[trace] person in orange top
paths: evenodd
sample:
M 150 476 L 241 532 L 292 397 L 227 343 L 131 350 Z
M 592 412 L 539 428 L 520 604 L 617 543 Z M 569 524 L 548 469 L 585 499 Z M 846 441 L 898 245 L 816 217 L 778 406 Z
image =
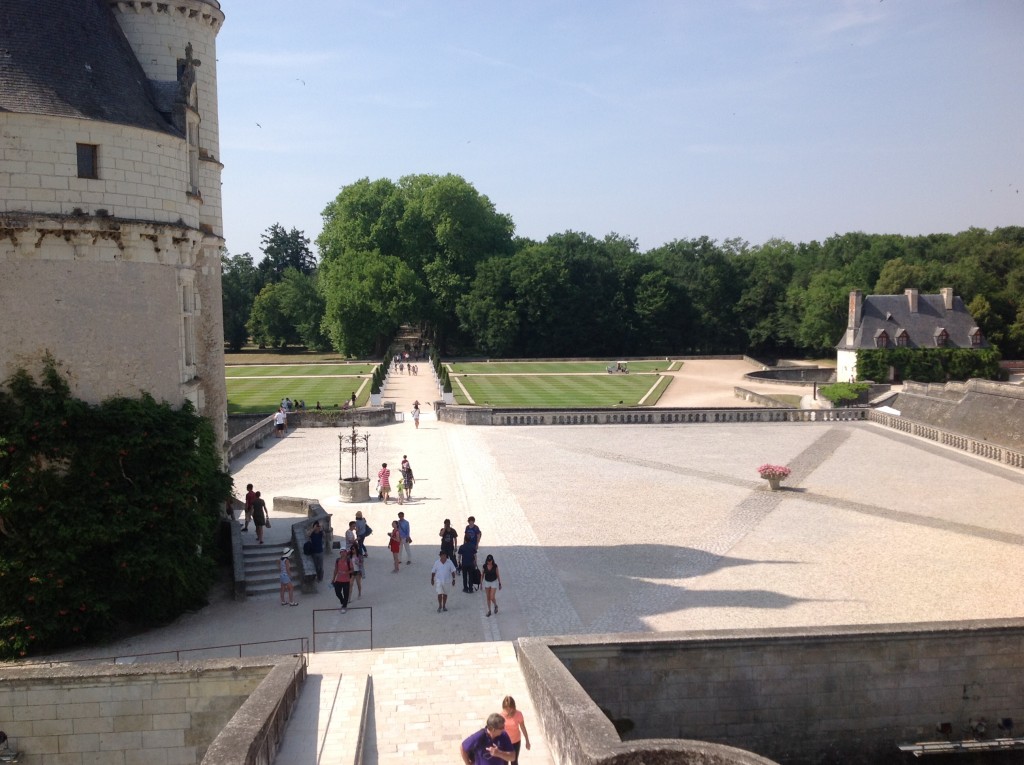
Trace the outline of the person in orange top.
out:
M 525 725 L 522 713 L 517 710 L 515 701 L 512 696 L 505 696 L 502 702 L 502 715 L 505 720 L 505 730 L 513 744 L 515 757 L 509 765 L 517 765 L 522 741 L 525 741 L 526 749 L 531 749 L 528 732 Z

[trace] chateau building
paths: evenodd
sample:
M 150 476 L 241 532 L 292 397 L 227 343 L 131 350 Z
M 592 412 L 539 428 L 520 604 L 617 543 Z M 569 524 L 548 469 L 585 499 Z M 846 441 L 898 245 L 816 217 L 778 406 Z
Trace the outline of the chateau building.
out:
M 953 288 L 941 288 L 938 295 L 921 295 L 917 289 L 906 289 L 903 295 L 864 295 L 859 289 L 849 293 L 848 325 L 843 337 L 837 346 L 837 380 L 843 382 L 857 381 L 857 350 L 873 348 L 912 348 L 945 347 L 979 349 L 989 347 L 987 341 L 960 297 L 953 294 Z
M 210 419 L 223 443 L 226 417 L 220 263 L 223 242 L 215 42 L 224 18 L 218 0 L 1 0 L 0 5 L 0 303 L 4 324 L 0 336 L 0 378 L 6 379 L 20 366 L 35 374 L 48 354 L 65 373 L 75 395 L 94 403 L 115 395 L 137 396 L 142 390 L 177 407 L 188 400 Z

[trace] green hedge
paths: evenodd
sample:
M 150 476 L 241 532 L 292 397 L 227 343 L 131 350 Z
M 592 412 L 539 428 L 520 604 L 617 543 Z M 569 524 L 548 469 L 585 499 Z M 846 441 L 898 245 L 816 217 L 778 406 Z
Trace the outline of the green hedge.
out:
M 898 379 L 922 382 L 945 382 L 951 380 L 966 380 L 972 378 L 999 379 L 1001 355 L 997 349 L 931 348 L 888 348 L 884 349 L 863 349 L 857 351 L 858 379 L 884 382 L 889 379 L 889 368 L 894 367 Z
M 97 639 L 125 626 L 163 623 L 204 604 L 215 573 L 215 530 L 231 491 L 231 479 L 223 470 L 212 427 L 186 403 L 179 411 L 146 395 L 139 399 L 115 398 L 95 406 L 72 397 L 68 386 L 51 359 L 39 384 L 22 370 L 12 376 L 0 394 L 0 604 L 0 658 L 8 659 Z

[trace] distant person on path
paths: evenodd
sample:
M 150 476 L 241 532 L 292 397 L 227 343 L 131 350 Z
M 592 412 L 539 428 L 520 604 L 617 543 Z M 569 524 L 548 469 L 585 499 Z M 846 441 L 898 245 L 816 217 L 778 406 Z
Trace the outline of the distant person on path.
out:
M 464 765 L 498 765 L 502 762 L 509 763 L 513 762 L 515 758 L 514 748 L 508 735 L 504 730 L 505 720 L 501 714 L 493 713 L 488 716 L 484 728 L 465 739 L 460 746 L 460 754 Z
M 350 399 L 352 408 L 355 408 L 357 399 L 356 394 L 355 392 L 352 392 Z
M 406 556 L 406 565 L 411 564 L 411 552 L 410 548 L 411 542 L 411 530 L 409 521 L 405 519 L 405 512 L 398 512 L 398 526 L 401 537 L 401 544 Z
M 266 503 L 261 497 L 261 492 L 256 491 L 252 506 L 252 512 L 256 536 L 259 544 L 263 544 L 264 527 L 268 525 L 269 519 Z
M 382 499 L 387 505 L 390 493 L 390 471 L 387 466 L 387 463 L 382 463 L 382 467 L 378 474 L 379 499 Z
M 430 582 L 437 595 L 438 607 L 436 612 L 448 611 L 446 606 L 448 595 L 448 583 L 449 577 L 453 588 L 456 580 L 456 569 L 445 550 L 441 550 L 439 554 L 439 560 L 434 563 L 431 571 Z
M 349 522 L 348 528 L 345 533 L 345 550 L 349 549 L 354 544 L 358 544 L 358 522 L 354 520 Z
M 319 520 L 316 520 L 306 532 L 310 545 L 310 555 L 313 560 L 318 582 L 322 582 L 324 578 L 324 531 Z
M 407 456 L 408 455 L 404 455 L 400 467 L 405 483 L 406 500 L 411 500 L 411 492 L 414 482 L 414 477 L 412 468 Z
M 290 557 L 294 551 L 292 548 L 287 548 L 283 551 L 279 561 L 280 591 L 281 605 L 297 606 L 299 604 L 294 601 L 294 589 L 291 578 L 290 565 Z M 288 596 L 287 603 L 285 597 L 286 592 Z
M 485 592 L 487 608 L 486 616 L 491 616 L 491 609 L 493 605 L 494 614 L 498 614 L 498 605 L 496 601 L 496 592 L 501 589 L 502 585 L 498 567 L 492 555 L 488 554 L 482 569 L 482 584 Z
M 351 581 L 355 583 L 357 592 L 357 599 L 361 599 L 361 584 L 365 574 L 363 558 L 360 553 L 358 544 L 352 545 L 347 554 L 351 564 Z
M 396 487 L 397 497 L 397 501 L 399 505 L 403 505 L 405 501 L 405 495 L 406 487 L 404 477 L 399 477 Z
M 511 696 L 506 696 L 502 702 L 502 715 L 505 720 L 505 731 L 508 735 L 513 745 L 515 757 L 511 765 L 518 765 L 521 744 L 525 741 L 526 750 L 530 750 L 531 746 L 523 715 L 516 707 L 515 699 Z
M 352 568 L 350 559 L 347 553 L 344 552 L 338 556 L 336 561 L 332 581 L 336 595 L 339 600 L 341 613 L 346 613 L 350 594 L 350 587 Z
M 284 437 L 287 420 L 287 417 L 285 413 L 285 409 L 282 406 L 274 416 L 275 437 L 280 438 Z
M 415 404 L 412 411 L 412 417 L 414 424 L 415 428 L 418 429 L 420 420 L 420 410 L 418 404 Z
M 372 528 L 367 524 L 361 510 L 356 512 L 357 541 L 359 545 L 361 554 L 363 558 L 368 557 L 368 552 L 365 546 L 365 538 L 372 533 Z
M 458 536 L 457 532 L 450 524 L 450 519 L 444 519 L 444 524 L 439 533 L 441 540 L 441 549 L 447 553 L 449 559 L 454 561 L 457 547 Z
M 389 541 L 388 545 L 393 557 L 394 566 L 393 573 L 399 572 L 400 568 L 401 539 L 398 520 L 392 522 L 392 529 L 389 535 Z
M 245 521 L 243 531 L 248 531 L 250 522 L 252 521 L 253 507 L 253 502 L 256 498 L 256 494 L 253 490 L 253 484 L 250 483 L 246 485 L 247 492 L 245 496 L 245 500 L 244 517 Z

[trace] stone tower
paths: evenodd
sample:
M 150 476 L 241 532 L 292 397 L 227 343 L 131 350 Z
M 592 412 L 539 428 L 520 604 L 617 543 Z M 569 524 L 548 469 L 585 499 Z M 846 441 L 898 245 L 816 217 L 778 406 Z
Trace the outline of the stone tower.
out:
M 145 391 L 176 406 L 189 399 L 211 421 L 223 443 L 226 418 L 220 268 L 223 241 L 216 75 L 216 37 L 224 19 L 218 0 L 75 0 L 3 0 L 0 4 L 0 305 L 3 309 L 0 336 L 0 377 L 6 379 L 18 366 L 36 372 L 47 353 L 55 357 L 77 396 L 92 401 Z

